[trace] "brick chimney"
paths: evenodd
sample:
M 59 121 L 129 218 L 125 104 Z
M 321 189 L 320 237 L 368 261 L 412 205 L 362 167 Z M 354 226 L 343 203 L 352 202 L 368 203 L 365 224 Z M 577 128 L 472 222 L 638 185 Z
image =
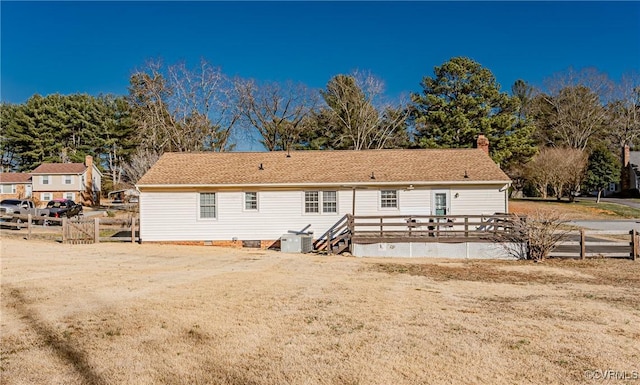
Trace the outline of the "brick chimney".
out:
M 631 187 L 631 183 L 629 171 L 630 167 L 629 168 L 630 160 L 630 148 L 628 144 L 625 144 L 622 149 L 621 160 L 622 165 L 621 169 L 620 182 L 621 192 L 624 193 L 629 191 Z
M 479 134 L 476 142 L 477 146 L 477 148 L 481 149 L 487 154 L 489 154 L 489 141 L 484 134 Z
M 84 188 L 85 190 L 83 195 L 86 197 L 83 203 L 92 205 L 94 204 L 93 199 L 93 160 L 92 156 L 88 155 L 85 158 L 85 165 L 87 168 L 85 180 L 85 184 Z

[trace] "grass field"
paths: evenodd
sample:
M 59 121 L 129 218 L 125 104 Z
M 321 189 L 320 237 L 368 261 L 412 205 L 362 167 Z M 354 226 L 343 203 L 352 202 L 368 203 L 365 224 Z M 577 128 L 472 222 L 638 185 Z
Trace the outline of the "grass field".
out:
M 1 238 L 2 267 L 1 384 L 250 384 L 537 384 L 640 383 L 633 378 L 640 370 L 640 263 L 627 260 L 548 261 L 540 264 L 518 261 L 360 259 L 205 247 L 122 244 L 64 245 L 49 241 Z M 600 380 L 609 369 L 619 380 Z
M 547 200 L 533 199 L 515 199 L 509 201 L 509 212 L 516 213 L 522 215 L 526 215 L 538 210 L 552 210 L 556 212 L 561 213 L 568 219 L 578 220 L 599 219 L 621 219 L 640 218 L 640 209 L 634 208 L 620 204 L 607 202 L 596 203 L 592 200 L 578 198 L 576 202 L 570 202 L 566 200 L 558 201 L 551 199 Z

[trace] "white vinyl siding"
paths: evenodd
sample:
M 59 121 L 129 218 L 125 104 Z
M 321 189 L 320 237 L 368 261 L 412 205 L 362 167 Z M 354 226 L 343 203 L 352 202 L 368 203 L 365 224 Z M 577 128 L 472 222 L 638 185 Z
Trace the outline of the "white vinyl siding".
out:
M 200 193 L 199 196 L 199 206 L 198 204 L 199 219 L 216 219 L 216 193 Z
M 301 230 L 310 224 L 308 231 L 313 231 L 315 236 L 321 235 L 344 215 L 352 213 L 353 189 L 336 190 L 336 214 L 312 215 L 305 213 L 306 192 L 312 191 L 293 190 L 259 191 L 259 211 L 245 211 L 245 191 L 215 192 L 216 220 L 199 220 L 199 204 L 200 196 L 198 192 L 149 192 L 142 190 L 140 198 L 141 236 L 142 241 L 199 241 L 222 240 L 276 240 L 291 230 Z M 476 188 L 451 188 L 450 193 L 451 215 L 489 214 L 506 211 L 504 192 L 499 192 L 500 186 L 481 186 Z M 398 211 L 404 215 L 429 215 L 431 211 L 432 188 L 417 188 L 413 190 L 397 189 Z M 380 188 L 357 189 L 355 215 L 390 215 L 390 209 L 381 209 L 380 204 Z M 318 188 L 318 201 L 322 200 L 322 190 Z M 322 210 L 322 202 L 318 202 L 318 211 Z M 454 198 L 455 192 L 459 192 L 459 198 Z
M 55 191 L 60 192 L 67 192 L 72 191 L 77 194 L 85 189 L 81 183 L 82 176 L 78 174 L 54 174 L 50 175 L 37 175 L 32 178 L 33 183 L 32 186 L 34 192 L 51 192 Z
M 450 201 L 450 215 L 488 215 L 496 213 L 502 213 L 507 210 L 506 203 L 506 192 L 498 190 L 503 186 L 498 187 L 478 188 L 452 188 L 449 195 Z
M 244 211 L 244 192 L 216 192 L 216 220 L 198 220 L 199 212 L 195 210 L 199 200 L 199 194 L 195 192 L 172 193 L 168 192 L 141 192 L 140 200 L 141 234 L 142 241 L 181 241 L 231 240 L 234 238 L 242 240 L 276 240 L 291 230 L 300 230 L 311 224 L 308 230 L 320 235 L 335 223 L 341 216 L 351 212 L 351 190 L 337 192 L 339 213 L 328 215 L 306 215 L 301 208 L 304 203 L 304 192 L 298 191 L 259 191 L 259 211 Z M 173 223 L 168 227 L 166 223 Z

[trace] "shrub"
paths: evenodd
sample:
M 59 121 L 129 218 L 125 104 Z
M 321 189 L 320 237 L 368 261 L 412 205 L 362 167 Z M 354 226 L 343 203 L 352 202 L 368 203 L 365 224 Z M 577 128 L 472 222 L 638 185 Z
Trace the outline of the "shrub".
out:
M 563 215 L 551 210 L 539 210 L 528 216 L 522 216 L 514 215 L 509 223 L 510 231 L 498 234 L 496 240 L 504 245 L 510 255 L 518 259 L 529 259 L 537 261 L 541 261 L 548 257 L 551 252 L 557 247 L 560 242 L 567 238 L 570 229 L 566 225 L 568 221 Z

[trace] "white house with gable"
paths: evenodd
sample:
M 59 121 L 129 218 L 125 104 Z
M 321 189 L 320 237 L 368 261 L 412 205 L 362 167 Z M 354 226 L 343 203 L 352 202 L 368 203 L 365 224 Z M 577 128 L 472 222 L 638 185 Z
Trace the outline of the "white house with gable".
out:
M 488 143 L 475 149 L 443 149 L 338 151 L 239 152 L 165 153 L 135 186 L 140 192 L 140 237 L 142 242 L 166 242 L 219 245 L 242 245 L 242 241 L 259 241 L 262 247 L 269 247 L 288 231 L 305 229 L 319 236 L 346 214 L 363 215 L 483 215 L 508 212 L 507 190 L 511 180 L 488 156 Z

